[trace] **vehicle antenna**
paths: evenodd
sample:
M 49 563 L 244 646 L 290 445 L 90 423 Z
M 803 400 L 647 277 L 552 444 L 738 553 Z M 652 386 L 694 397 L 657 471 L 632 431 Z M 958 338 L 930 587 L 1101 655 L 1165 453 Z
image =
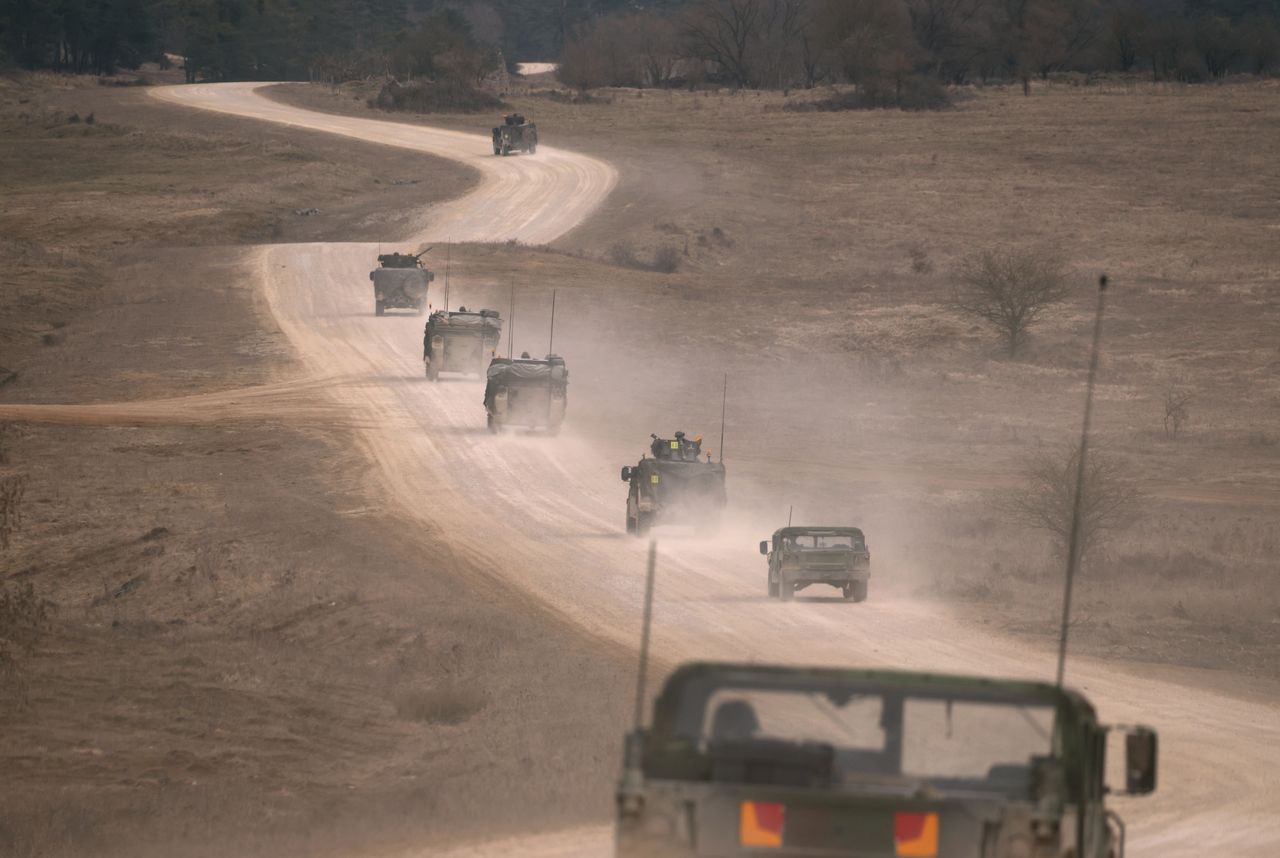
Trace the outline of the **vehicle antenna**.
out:
M 557 290 L 553 289 L 551 309 L 551 315 L 548 354 L 553 354 L 554 352 L 553 346 L 554 340 L 555 311 L 556 305 L 556 294 Z
M 651 629 L 653 593 L 655 584 L 656 552 L 657 539 L 651 539 L 649 545 L 646 579 L 644 595 L 642 627 L 634 715 L 634 726 L 637 731 L 642 727 Z
M 514 308 L 515 290 L 514 279 L 512 277 L 511 288 L 509 321 L 508 330 L 509 334 L 508 339 L 508 359 L 513 359 L 513 349 L 514 333 L 515 315 Z
M 446 264 L 444 290 L 444 309 L 447 313 L 449 305 L 449 284 L 451 253 L 451 237 L 446 247 Z
M 1060 688 L 1063 684 L 1074 579 L 1078 569 L 1080 557 L 1080 535 L 1087 452 L 1092 412 L 1092 402 L 1099 356 L 1108 277 L 1104 274 L 1100 277 L 1092 347 L 1087 380 L 1084 413 L 1078 456 L 1065 580 L 1056 683 Z
M 725 430 L 725 409 L 727 401 L 727 372 L 724 376 L 722 395 L 722 404 L 721 427 L 719 453 L 719 462 L 723 463 L 724 438 Z
M 790 527 L 792 523 L 792 515 L 794 507 L 793 505 L 789 506 L 788 521 L 787 526 Z

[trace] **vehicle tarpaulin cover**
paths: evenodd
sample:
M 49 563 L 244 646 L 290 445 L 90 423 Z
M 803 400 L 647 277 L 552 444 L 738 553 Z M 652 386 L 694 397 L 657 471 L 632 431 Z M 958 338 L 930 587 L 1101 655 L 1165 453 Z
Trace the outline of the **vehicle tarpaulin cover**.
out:
M 496 316 L 483 316 L 479 314 L 436 311 L 429 319 L 429 324 L 432 330 L 446 330 L 452 332 L 471 332 L 480 333 L 495 332 L 501 330 L 501 320 Z
M 563 363 L 550 363 L 538 361 L 530 361 L 503 362 L 493 361 L 487 371 L 487 377 L 490 381 L 502 384 L 507 384 L 518 381 L 552 381 L 567 382 L 568 373 Z

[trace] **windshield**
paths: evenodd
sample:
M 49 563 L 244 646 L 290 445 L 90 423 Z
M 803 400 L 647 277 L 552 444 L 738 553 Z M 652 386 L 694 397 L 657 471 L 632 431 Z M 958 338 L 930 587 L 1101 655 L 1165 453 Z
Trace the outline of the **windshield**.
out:
M 1031 790 L 1035 762 L 1054 755 L 1054 709 L 1047 704 L 936 696 L 914 696 L 891 692 L 858 693 L 784 689 L 720 687 L 711 693 L 702 714 L 698 742 L 701 749 L 715 755 L 717 747 L 757 743 L 777 748 L 782 743 L 830 746 L 833 750 L 831 779 L 836 784 L 887 780 L 915 784 L 924 781 L 941 789 L 960 788 L 1023 794 Z
M 861 541 L 850 534 L 801 534 L 788 537 L 783 541 L 787 547 L 795 549 L 851 549 L 861 547 Z

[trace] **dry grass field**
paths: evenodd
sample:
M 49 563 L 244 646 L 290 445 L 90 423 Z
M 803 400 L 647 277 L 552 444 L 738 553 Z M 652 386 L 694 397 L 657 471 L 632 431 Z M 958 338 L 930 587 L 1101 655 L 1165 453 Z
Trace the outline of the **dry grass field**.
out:
M 605 91 L 580 104 L 533 90 L 510 101 L 539 124 L 541 140 L 607 158 L 620 167 L 620 188 L 599 216 L 548 250 L 477 250 L 475 276 L 497 288 L 514 272 L 527 288 L 579 303 L 579 355 L 618 374 L 584 394 L 607 406 L 574 421 L 597 421 L 608 438 L 649 421 L 657 432 L 676 414 L 705 413 L 724 369 L 741 397 L 729 419 L 734 452 L 752 487 L 734 498 L 785 514 L 787 503 L 860 512 L 889 574 L 923 595 L 965 605 L 983 621 L 1046 639 L 1055 632 L 1060 573 L 1046 540 L 1007 521 L 999 507 L 1029 454 L 1070 444 L 1077 433 L 1097 275 L 1113 279 L 1096 412 L 1096 445 L 1121 461 L 1143 490 L 1133 525 L 1092 557 L 1080 594 L 1078 642 L 1085 650 L 1274 673 L 1280 632 L 1280 236 L 1280 89 L 1272 83 L 1195 87 L 1118 82 L 1097 86 L 1043 85 L 1025 99 L 1018 90 L 993 88 L 962 95 L 954 109 L 934 114 L 786 112 L 782 94 Z M 1035 329 L 1025 354 L 1009 361 L 995 336 L 949 309 L 955 263 L 974 250 L 1005 247 L 1047 249 L 1066 257 L 1074 295 Z M 276 97 L 332 111 L 366 113 L 360 89 L 278 88 Z M 1170 383 L 1189 393 L 1191 419 L 1175 440 L 1164 433 L 1163 394 Z M 612 263 L 631 256 L 645 263 L 663 248 L 676 251 L 675 274 L 632 271 Z M 422 120 L 484 133 L 483 119 L 432 115 Z

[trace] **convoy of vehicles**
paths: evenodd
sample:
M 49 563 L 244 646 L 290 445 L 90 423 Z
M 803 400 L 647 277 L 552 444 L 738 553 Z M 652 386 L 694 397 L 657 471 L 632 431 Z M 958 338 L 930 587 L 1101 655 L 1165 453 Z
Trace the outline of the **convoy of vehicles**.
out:
M 863 532 L 855 527 L 788 527 L 776 530 L 771 539 L 759 542 L 760 553 L 768 558 L 768 596 L 789 601 L 795 592 L 814 584 L 824 584 L 840 589 L 845 599 L 860 602 L 866 600 L 870 573 L 870 555 Z
M 1123 858 L 1124 823 L 1105 803 L 1106 794 L 1146 795 L 1156 788 L 1156 733 L 1147 727 L 1109 728 L 1099 723 L 1093 707 L 1081 694 L 1051 684 L 881 670 L 849 670 L 745 664 L 690 663 L 674 670 L 654 704 L 651 724 L 628 735 L 617 798 L 616 858 L 761 855 L 932 858 Z M 1105 784 L 1108 732 L 1124 734 L 1126 783 L 1119 790 Z
M 501 338 L 502 321 L 497 311 L 487 309 L 471 312 L 462 307 L 457 311 L 437 310 L 431 314 L 424 329 L 423 358 L 426 378 L 435 382 L 442 372 L 479 376 L 485 372 L 487 360 L 492 358 Z
M 1145 795 L 1155 791 L 1157 736 L 1148 726 L 1105 727 L 1087 698 L 1058 684 L 895 671 L 694 662 L 677 667 L 654 702 L 649 726 L 640 725 L 648 643 L 642 643 L 635 728 L 626 738 L 616 805 L 617 858 L 724 858 L 759 855 L 859 858 L 1124 858 L 1125 828 L 1106 795 Z M 494 358 L 503 325 L 496 311 L 433 312 L 424 332 L 424 365 L 432 381 L 443 371 L 478 375 L 488 357 L 484 403 L 490 432 L 518 426 L 556 434 L 566 414 L 568 372 L 563 357 Z M 628 486 L 626 531 L 644 537 L 657 525 L 687 525 L 704 534 L 715 531 L 726 506 L 725 467 L 702 449 L 702 439 L 677 431 L 671 439 L 651 435 L 650 452 L 620 474 Z M 871 559 L 863 531 L 853 526 L 788 526 L 758 544 L 768 561 L 767 595 L 784 601 L 815 583 L 836 588 L 851 602 L 867 599 Z M 493 132 L 495 154 L 536 150 L 536 127 L 514 114 Z M 393 253 L 380 271 L 423 271 L 422 292 L 393 297 L 391 287 L 378 292 L 378 308 L 425 303 L 425 284 L 432 278 L 413 257 Z M 1124 785 L 1106 783 L 1108 738 L 1124 737 Z M 645 619 L 651 618 L 654 550 L 651 544 Z
M 488 367 L 484 402 L 489 430 L 496 433 L 508 428 L 523 428 L 543 431 L 553 435 L 558 432 L 565 417 L 567 402 L 568 372 L 563 358 L 551 353 L 541 360 L 529 358 L 526 353 L 519 359 L 494 358 Z
M 681 430 L 670 440 L 651 435 L 650 457 L 643 456 L 637 465 L 621 468 L 621 479 L 629 485 L 626 513 L 626 532 L 643 537 L 656 525 L 685 525 L 704 535 L 716 532 L 727 501 L 724 463 L 712 462 L 709 452 L 703 462 L 701 436 L 689 440 Z

